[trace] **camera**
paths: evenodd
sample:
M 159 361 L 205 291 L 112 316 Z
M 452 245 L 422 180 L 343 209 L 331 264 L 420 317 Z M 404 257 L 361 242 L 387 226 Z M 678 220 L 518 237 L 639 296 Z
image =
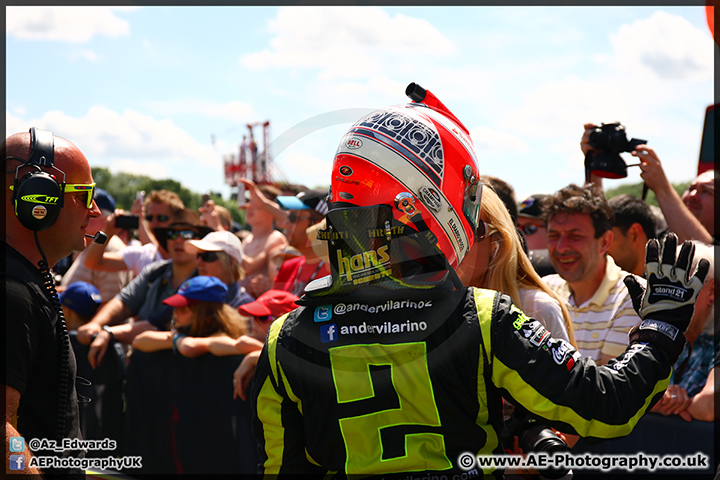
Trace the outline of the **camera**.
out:
M 632 151 L 639 145 L 647 143 L 646 140 L 633 138 L 628 141 L 624 125 L 617 123 L 603 124 L 590 133 L 589 143 L 595 150 L 588 151 L 585 159 L 586 183 L 590 181 L 591 174 L 604 178 L 618 179 L 627 177 L 627 165 L 618 153 Z
M 139 217 L 136 215 L 120 215 L 115 218 L 115 227 L 121 229 L 135 229 L 139 228 Z
M 646 140 L 632 138 L 628 141 L 624 125 L 618 123 L 603 124 L 590 133 L 589 142 L 592 147 L 599 150 L 616 154 L 623 152 L 632 152 L 638 145 L 645 144 Z
M 504 422 L 504 428 L 500 435 L 500 439 L 505 449 L 513 450 L 513 437 L 517 435 L 522 453 L 543 453 L 547 454 L 570 453 L 572 449 L 552 430 L 544 425 L 522 408 L 517 408 L 509 402 L 504 400 L 503 414 Z M 562 469 L 546 468 L 538 471 L 542 476 L 551 479 L 557 479 L 569 474 L 569 469 Z

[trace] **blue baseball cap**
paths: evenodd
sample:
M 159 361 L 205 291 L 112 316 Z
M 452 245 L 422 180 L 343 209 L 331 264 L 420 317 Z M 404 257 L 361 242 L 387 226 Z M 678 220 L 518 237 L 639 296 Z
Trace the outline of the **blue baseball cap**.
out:
M 278 196 L 275 200 L 283 209 L 290 210 L 315 210 L 324 215 L 326 214 L 329 208 L 326 199 L 328 192 L 327 190 L 309 190 L 300 192 L 295 196 Z
M 227 286 L 220 280 L 216 277 L 206 276 L 196 276 L 186 281 L 181 285 L 176 294 L 169 297 L 161 302 L 175 308 L 183 307 L 201 302 L 207 302 L 224 303 L 228 290 Z
M 82 281 L 78 281 L 70 284 L 59 294 L 59 298 L 62 305 L 76 312 L 83 317 L 89 317 L 94 315 L 102 302 L 99 290 L 93 285 L 87 282 Z
M 114 212 L 116 207 L 116 203 L 114 199 L 108 192 L 101 188 L 96 187 L 94 194 L 94 199 L 99 209 Z

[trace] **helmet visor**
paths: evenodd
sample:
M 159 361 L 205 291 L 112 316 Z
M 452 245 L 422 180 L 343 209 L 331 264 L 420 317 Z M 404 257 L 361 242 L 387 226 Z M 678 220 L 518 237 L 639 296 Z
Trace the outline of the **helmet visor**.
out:
M 334 290 L 347 291 L 368 284 L 380 284 L 389 288 L 399 288 L 433 286 L 442 278 L 448 267 L 447 262 L 437 246 L 437 239 L 429 230 L 419 231 L 394 219 L 391 206 L 384 205 L 366 207 L 336 208 L 327 213 L 328 229 L 318 232 L 319 239 L 328 241 L 328 247 Z

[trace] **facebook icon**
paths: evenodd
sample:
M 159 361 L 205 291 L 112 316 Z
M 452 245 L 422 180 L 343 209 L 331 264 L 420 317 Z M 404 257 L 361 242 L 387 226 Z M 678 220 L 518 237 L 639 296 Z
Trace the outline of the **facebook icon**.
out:
M 321 342 L 326 343 L 336 341 L 338 337 L 336 324 L 323 325 L 320 330 L 321 334 Z
M 11 470 L 24 470 L 25 464 L 24 465 L 25 460 L 23 455 L 10 455 L 9 459 L 10 467 Z

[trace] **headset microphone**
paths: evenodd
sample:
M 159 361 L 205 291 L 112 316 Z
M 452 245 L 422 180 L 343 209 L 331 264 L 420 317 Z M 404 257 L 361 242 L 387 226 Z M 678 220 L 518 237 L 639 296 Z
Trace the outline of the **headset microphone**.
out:
M 86 237 L 92 238 L 95 243 L 102 245 L 107 241 L 107 234 L 101 231 L 99 231 L 93 236 L 94 235 L 85 234 Z

